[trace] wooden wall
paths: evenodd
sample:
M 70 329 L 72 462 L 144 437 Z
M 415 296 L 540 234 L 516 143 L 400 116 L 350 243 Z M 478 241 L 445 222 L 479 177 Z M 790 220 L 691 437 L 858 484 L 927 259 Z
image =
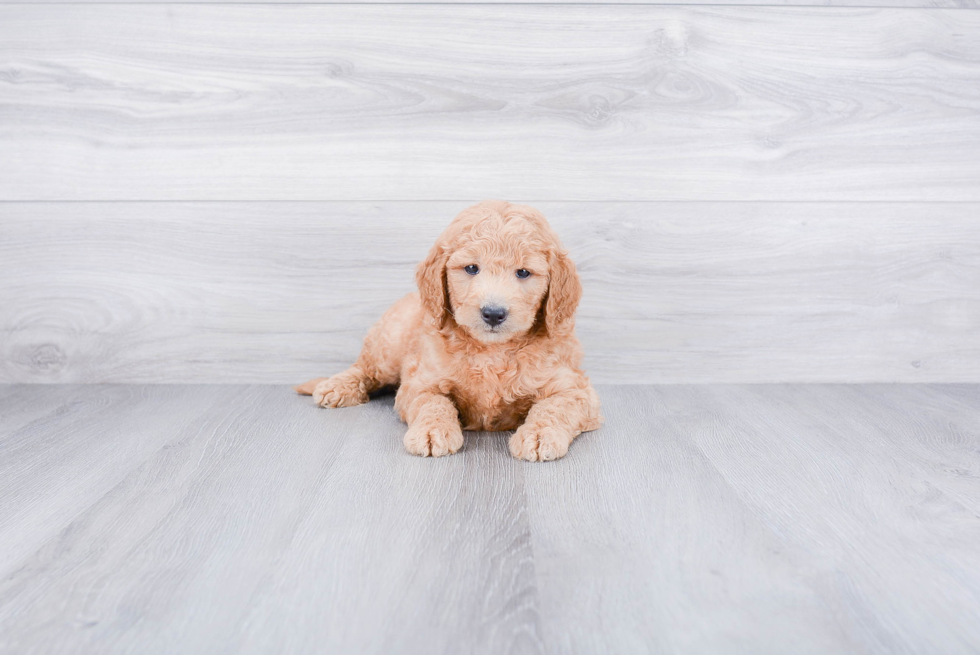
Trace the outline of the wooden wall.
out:
M 711 4 L 351 4 L 0 3 L 0 382 L 290 382 L 340 369 L 355 357 L 364 331 L 389 303 L 412 288 L 412 270 L 444 225 L 463 207 L 493 196 L 536 205 L 548 215 L 579 263 L 586 291 L 578 322 L 590 374 L 600 382 L 980 381 L 980 14 L 977 3 L 900 0 L 873 7 Z

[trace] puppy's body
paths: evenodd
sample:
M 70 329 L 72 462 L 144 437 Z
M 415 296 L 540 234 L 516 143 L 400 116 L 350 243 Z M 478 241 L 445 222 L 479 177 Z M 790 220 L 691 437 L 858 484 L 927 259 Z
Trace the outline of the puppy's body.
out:
M 509 447 L 516 458 L 545 461 L 563 456 L 575 436 L 600 425 L 599 398 L 580 368 L 582 350 L 574 334 L 574 311 L 581 292 L 575 269 L 542 216 L 530 207 L 487 201 L 460 213 L 433 248 L 417 274 L 420 292 L 407 295 L 390 308 L 368 334 L 358 361 L 349 370 L 327 379 L 315 379 L 297 387 L 297 392 L 310 394 L 323 406 L 343 407 L 367 402 L 370 391 L 397 384 L 396 409 L 409 426 L 404 445 L 413 454 L 438 456 L 453 453 L 463 445 L 462 430 L 516 430 Z

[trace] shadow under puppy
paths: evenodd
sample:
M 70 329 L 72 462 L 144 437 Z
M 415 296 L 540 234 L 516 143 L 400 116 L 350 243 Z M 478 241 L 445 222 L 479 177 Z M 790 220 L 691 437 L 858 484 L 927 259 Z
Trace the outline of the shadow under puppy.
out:
M 530 206 L 488 200 L 462 211 L 442 234 L 416 272 L 419 291 L 397 301 L 369 331 L 356 364 L 333 377 L 310 380 L 294 389 L 310 396 L 322 407 L 342 407 L 367 403 L 371 391 L 398 384 L 394 407 L 409 426 L 403 442 L 410 453 L 423 456 L 442 456 L 457 452 L 463 444 L 462 430 L 516 430 L 509 443 L 513 457 L 530 461 L 554 460 L 565 455 L 573 439 L 582 432 L 596 429 L 602 421 L 599 398 L 580 367 L 582 351 L 574 332 L 574 313 L 581 296 L 581 285 L 574 265 L 542 214 Z

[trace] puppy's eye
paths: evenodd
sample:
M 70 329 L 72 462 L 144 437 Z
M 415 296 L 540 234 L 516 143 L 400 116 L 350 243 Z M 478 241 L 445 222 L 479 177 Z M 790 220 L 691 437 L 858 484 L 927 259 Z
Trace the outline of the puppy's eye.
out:
M 531 275 L 531 272 L 526 269 L 518 269 L 516 272 L 517 277 L 522 279 L 527 278 Z
M 470 275 L 476 275 L 479 271 L 479 267 L 476 265 L 469 265 L 463 268 L 465 272 Z

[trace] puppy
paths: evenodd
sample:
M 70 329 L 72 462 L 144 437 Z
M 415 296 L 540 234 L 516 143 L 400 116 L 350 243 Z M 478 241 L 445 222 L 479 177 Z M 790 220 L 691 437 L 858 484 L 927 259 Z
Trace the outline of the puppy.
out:
M 565 455 L 573 439 L 582 432 L 596 429 L 602 423 L 599 398 L 580 366 L 582 351 L 574 332 L 574 316 L 582 288 L 574 265 L 542 214 L 531 207 L 499 201 L 486 201 L 460 212 L 437 241 L 415 274 L 419 291 L 397 301 L 369 331 L 357 362 L 347 370 L 332 377 L 311 380 L 294 389 L 324 407 L 347 407 L 367 402 L 371 391 L 398 384 L 394 407 L 409 426 L 403 442 L 408 452 L 422 456 L 443 456 L 457 452 L 463 445 L 463 430 L 516 430 L 508 443 L 514 457 L 530 461 L 554 460 Z

